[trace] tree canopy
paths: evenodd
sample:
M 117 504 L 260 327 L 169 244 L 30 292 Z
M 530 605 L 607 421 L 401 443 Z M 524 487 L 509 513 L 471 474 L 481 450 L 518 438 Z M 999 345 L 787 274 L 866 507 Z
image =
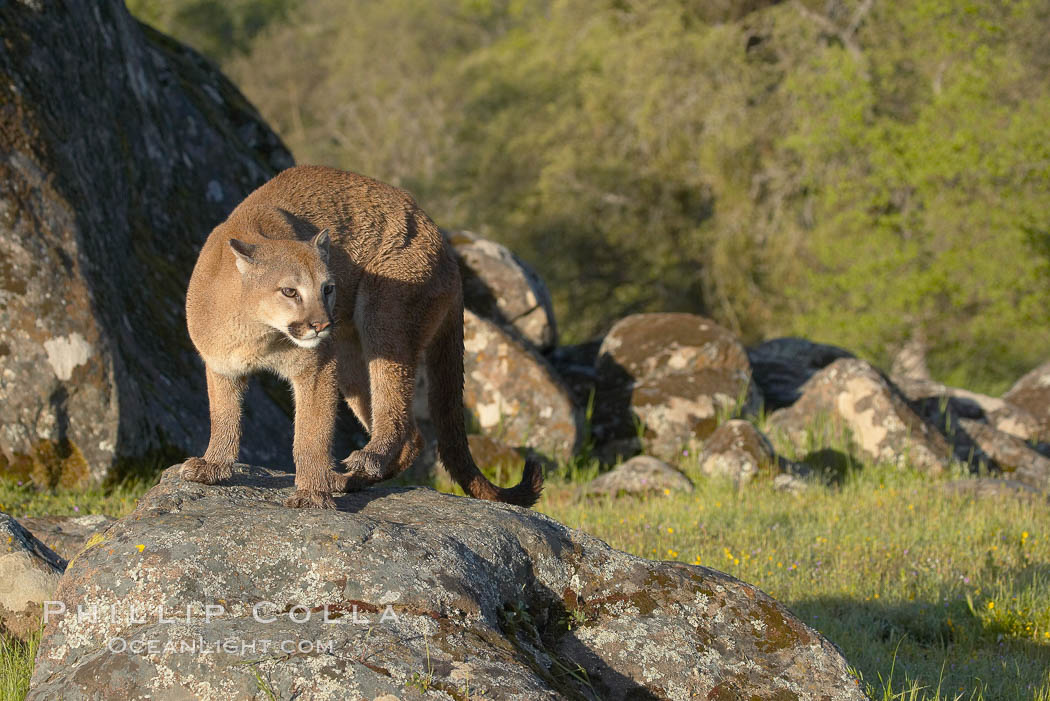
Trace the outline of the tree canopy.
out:
M 206 0 L 128 0 L 141 18 L 196 46 L 222 65 L 287 141 L 300 162 L 332 164 L 402 185 L 446 228 L 469 228 L 507 244 L 537 267 L 549 283 L 567 340 L 588 339 L 628 312 L 656 310 L 707 313 L 751 341 L 788 333 L 842 345 L 883 365 L 908 337 L 925 338 L 937 378 L 994 392 L 1050 354 L 1050 6 L 1045 0 L 832 0 L 723 2 L 634 0 L 387 0 L 269 0 L 259 3 Z

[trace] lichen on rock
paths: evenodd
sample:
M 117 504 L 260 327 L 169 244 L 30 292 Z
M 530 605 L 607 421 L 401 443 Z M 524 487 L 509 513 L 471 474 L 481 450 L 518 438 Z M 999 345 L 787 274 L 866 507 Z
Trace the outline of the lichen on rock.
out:
M 245 195 L 293 159 L 236 88 L 198 53 L 136 22 L 120 0 L 100 0 L 89 3 L 0 3 L 0 193 L 0 452 L 5 469 L 46 485 L 72 486 L 102 479 L 129 460 L 175 447 L 182 455 L 200 451 L 207 442 L 208 424 L 203 370 L 188 340 L 183 317 L 185 287 L 203 237 Z M 281 414 L 263 397 L 249 408 L 244 454 L 258 460 L 276 461 L 288 448 L 285 431 L 271 430 Z
M 464 316 L 464 403 L 479 431 L 513 447 L 529 447 L 553 458 L 567 459 L 576 446 L 581 418 L 565 386 L 543 357 L 497 325 L 465 309 Z
M 845 358 L 836 361 L 817 373 L 803 385 L 801 397 L 788 408 L 778 410 L 771 415 L 767 424 L 770 435 L 782 437 L 803 449 L 814 429 L 824 434 L 816 437 L 817 442 L 829 443 L 847 433 L 855 448 L 864 459 L 886 462 L 935 474 L 945 471 L 952 458 L 952 450 L 942 434 L 912 410 L 903 396 L 871 365 L 859 359 Z
M 439 494 L 429 489 L 375 488 L 337 498 L 338 511 L 301 511 L 281 506 L 292 489 L 291 475 L 239 464 L 229 486 L 211 487 L 184 481 L 170 468 L 130 515 L 109 527 L 103 544 L 85 549 L 70 565 L 55 597 L 71 612 L 96 606 L 98 617 L 52 616 L 45 630 L 28 699 L 154 697 L 188 692 L 201 699 L 249 698 L 257 693 L 260 676 L 278 698 L 347 699 L 396 695 L 425 679 L 424 695 L 436 699 L 462 688 L 468 674 L 472 694 L 501 699 L 713 698 L 722 688 L 747 698 L 864 699 L 838 649 L 758 589 L 711 569 L 636 558 L 524 508 Z M 261 640 L 304 642 L 307 648 L 264 655 L 259 647 Z M 178 646 L 203 643 L 212 652 L 202 655 Z M 253 641 L 257 647 L 244 655 L 240 644 Z M 231 649 L 215 646 L 232 639 Z
M 479 316 L 514 331 L 537 350 L 546 351 L 554 347 L 557 341 L 557 330 L 550 293 L 538 274 L 505 246 L 468 231 L 442 231 L 451 245 L 459 263 L 463 281 L 465 306 Z
M 711 320 L 689 314 L 634 314 L 616 323 L 604 338 L 598 355 L 594 420 L 596 437 L 603 442 L 627 439 L 642 431 L 643 449 L 661 459 L 675 460 L 684 446 L 696 445 L 714 431 L 720 420 L 737 413 L 758 411 L 759 396 L 751 380 L 751 370 L 745 349 L 734 336 Z

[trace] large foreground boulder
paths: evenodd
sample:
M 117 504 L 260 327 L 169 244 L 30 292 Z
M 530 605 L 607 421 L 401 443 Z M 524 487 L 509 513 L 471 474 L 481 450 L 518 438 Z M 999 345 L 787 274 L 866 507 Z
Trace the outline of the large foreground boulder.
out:
M 183 312 L 186 284 L 204 236 L 249 192 L 293 159 L 236 88 L 199 54 L 135 22 L 121 0 L 83 2 L 0 2 L 0 468 L 44 483 L 70 485 L 101 479 L 121 459 L 196 453 L 206 446 L 208 423 L 204 373 L 186 333 Z M 255 389 L 249 395 L 244 454 L 254 460 L 290 462 L 291 425 L 266 395 Z
M 745 349 L 731 333 L 707 318 L 681 313 L 634 314 L 617 322 L 603 339 L 597 361 L 597 383 L 594 413 L 595 435 L 602 441 L 630 438 L 638 432 L 640 422 L 646 452 L 668 460 L 677 459 L 683 447 L 696 445 L 714 431 L 720 419 L 740 411 L 748 412 L 757 410 L 760 398 L 752 383 L 750 367 Z
M 478 697 L 497 699 L 684 699 L 703 698 L 864 699 L 838 649 L 760 590 L 708 568 L 649 561 L 613 550 L 600 541 L 526 509 L 440 494 L 428 489 L 374 489 L 337 498 L 339 511 L 291 510 L 281 505 L 293 486 L 290 475 L 238 465 L 231 486 L 211 487 L 184 482 L 172 468 L 129 516 L 116 524 L 71 563 L 56 594 L 67 613 L 50 615 L 39 649 L 29 699 L 82 698 L 250 699 L 255 698 L 357 699 L 418 694 L 431 698 Z
M 882 375 L 869 364 L 859 359 L 840 359 L 814 375 L 802 388 L 801 396 L 791 407 L 778 410 L 770 416 L 767 427 L 772 436 L 784 436 L 800 449 L 814 446 L 806 444 L 815 441 L 825 447 L 845 433 L 849 434 L 855 447 L 865 459 L 913 467 L 932 474 L 942 472 L 951 460 L 952 450 L 942 434 L 912 410 L 905 398 L 890 385 Z
M 535 271 L 504 246 L 467 231 L 442 231 L 443 235 L 450 242 L 457 257 L 463 280 L 464 299 L 466 307 L 479 316 L 511 329 L 536 348 L 543 351 L 553 348 L 558 340 L 552 301 L 546 286 Z

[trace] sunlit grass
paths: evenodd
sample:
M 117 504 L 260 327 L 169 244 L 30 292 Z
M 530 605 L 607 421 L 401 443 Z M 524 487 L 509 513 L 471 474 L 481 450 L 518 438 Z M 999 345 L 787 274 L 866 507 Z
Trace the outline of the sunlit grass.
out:
M 24 642 L 16 640 L 0 635 L 0 701 L 20 701 L 28 694 L 29 683 L 33 668 L 33 662 L 40 639 L 40 634 L 36 633 L 30 636 L 28 640 Z
M 79 490 L 73 489 L 42 489 L 28 482 L 0 478 L 0 510 L 16 518 L 50 515 L 55 516 L 74 516 L 92 514 L 104 514 L 119 518 L 134 510 L 138 498 L 156 483 L 156 479 L 148 480 L 130 480 L 116 485 L 93 487 Z
M 801 495 L 775 491 L 770 481 L 758 481 L 739 490 L 727 481 L 703 479 L 686 465 L 697 486 L 695 494 L 675 493 L 636 497 L 580 497 L 576 483 L 550 482 L 537 508 L 567 525 L 590 532 L 622 550 L 649 558 L 699 564 L 719 569 L 760 587 L 792 609 L 800 618 L 838 644 L 876 699 L 1050 699 L 1050 519 L 1045 502 L 1007 497 L 978 499 L 945 491 L 940 480 L 885 466 L 851 470 L 837 487 L 813 481 Z

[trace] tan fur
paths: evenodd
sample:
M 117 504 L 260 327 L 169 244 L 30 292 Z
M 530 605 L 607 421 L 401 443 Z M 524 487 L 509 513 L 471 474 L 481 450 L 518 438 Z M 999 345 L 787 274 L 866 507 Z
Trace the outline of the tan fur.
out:
M 206 365 L 212 436 L 203 458 L 188 458 L 180 472 L 186 479 L 212 484 L 229 477 L 240 446 L 241 400 L 247 374 L 268 370 L 290 380 L 295 398 L 294 462 L 296 491 L 286 503 L 290 506 L 334 507 L 332 492 L 357 490 L 395 475 L 410 465 L 423 445 L 411 411 L 416 368 L 426 352 L 430 390 L 427 396 L 437 429 L 439 450 L 445 466 L 469 495 L 528 506 L 535 502 L 543 483 L 537 464 L 528 462 L 522 482 L 510 490 L 496 487 L 479 472 L 470 455 L 463 424 L 463 319 L 461 283 L 456 260 L 432 221 L 403 190 L 354 174 L 324 167 L 302 166 L 284 171 L 247 197 L 207 238 L 193 272 L 187 295 L 187 322 L 190 336 Z M 344 460 L 347 473 L 336 472 L 331 455 L 332 431 L 341 395 L 370 434 L 370 442 Z

